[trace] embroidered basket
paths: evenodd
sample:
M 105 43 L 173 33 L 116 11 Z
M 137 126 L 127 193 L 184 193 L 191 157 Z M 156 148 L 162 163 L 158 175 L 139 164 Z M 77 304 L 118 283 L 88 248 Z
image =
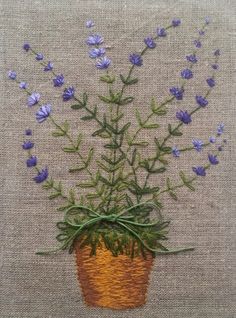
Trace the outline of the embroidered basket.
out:
M 149 280 L 149 276 L 153 263 L 153 255 L 149 252 L 146 253 L 146 257 L 138 256 L 131 259 L 130 256 L 125 255 L 113 256 L 111 252 L 102 244 L 96 249 L 96 255 L 90 257 L 91 248 L 88 246 L 80 248 L 78 243 L 75 247 L 75 252 L 78 276 L 84 299 L 87 305 L 92 306 L 105 307 L 115 309 L 125 309 L 138 307 L 144 305 L 146 301 L 146 296 Z

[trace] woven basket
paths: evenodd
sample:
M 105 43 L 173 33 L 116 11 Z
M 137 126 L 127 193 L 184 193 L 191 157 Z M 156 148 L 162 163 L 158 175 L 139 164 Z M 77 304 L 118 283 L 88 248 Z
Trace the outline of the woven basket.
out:
M 124 255 L 120 255 L 116 257 L 112 255 L 110 251 L 105 248 L 104 244 L 97 248 L 96 252 L 96 256 L 90 256 L 91 249 L 87 246 L 81 249 L 79 248 L 79 244 L 75 245 L 75 250 L 78 278 L 86 304 L 90 306 L 105 307 L 115 309 L 123 309 L 139 307 L 145 304 L 147 289 L 149 281 L 149 276 L 153 263 L 153 257 L 151 253 L 147 253 L 145 260 L 141 255 L 132 259 L 128 256 Z

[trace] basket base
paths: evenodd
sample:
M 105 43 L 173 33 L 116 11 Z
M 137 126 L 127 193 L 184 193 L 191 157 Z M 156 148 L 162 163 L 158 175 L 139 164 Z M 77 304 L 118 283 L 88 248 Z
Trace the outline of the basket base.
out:
M 115 309 L 125 309 L 138 307 L 144 305 L 146 301 L 146 296 L 149 280 L 149 276 L 153 263 L 153 255 L 147 252 L 145 260 L 141 255 L 132 259 L 126 255 L 113 256 L 110 251 L 106 249 L 104 245 L 98 247 L 95 256 L 90 256 L 90 247 L 79 248 L 79 243 L 75 247 L 75 251 L 78 277 L 81 287 L 85 303 L 90 306 L 105 307 Z

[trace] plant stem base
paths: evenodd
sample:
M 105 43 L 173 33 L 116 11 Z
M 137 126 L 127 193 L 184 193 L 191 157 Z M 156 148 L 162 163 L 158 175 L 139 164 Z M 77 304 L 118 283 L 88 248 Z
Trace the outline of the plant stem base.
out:
M 142 256 L 138 256 L 132 259 L 126 255 L 113 256 L 109 250 L 107 250 L 103 243 L 97 248 L 95 256 L 90 256 L 91 247 L 87 246 L 81 249 L 79 247 L 79 243 L 75 247 L 75 251 L 78 277 L 86 304 L 90 306 L 105 307 L 115 309 L 125 309 L 138 307 L 144 305 L 146 301 L 146 296 L 149 280 L 149 276 L 153 263 L 153 255 L 147 251 L 145 260 Z

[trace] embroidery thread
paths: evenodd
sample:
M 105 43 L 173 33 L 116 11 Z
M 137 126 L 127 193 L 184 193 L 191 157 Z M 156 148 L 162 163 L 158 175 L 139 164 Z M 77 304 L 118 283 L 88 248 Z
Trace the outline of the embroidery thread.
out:
M 43 183 L 43 188 L 50 191 L 49 199 L 62 198 L 66 203 L 57 210 L 64 212 L 64 219 L 56 224 L 59 232 L 56 238 L 60 243 L 59 247 L 37 252 L 41 256 L 68 249 L 70 253 L 75 252 L 79 278 L 86 303 L 93 306 L 109 307 L 115 309 L 132 308 L 143 305 L 145 301 L 149 275 L 155 256 L 190 251 L 194 249 L 191 247 L 170 249 L 161 242 L 167 240 L 169 221 L 164 219 L 161 213 L 162 207 L 161 194 L 168 193 L 174 201 L 178 199 L 176 190 L 186 186 L 191 192 L 195 190 L 193 183 L 200 176 L 205 176 L 210 167 L 219 163 L 218 155 L 227 141 L 221 139 L 224 129 L 224 123 L 219 124 L 216 134 L 205 141 L 194 138 L 191 145 L 184 147 L 168 143 L 173 139 L 177 139 L 183 135 L 181 128 L 193 122 L 195 113 L 208 107 L 208 97 L 216 84 L 215 74 L 218 69 L 219 49 L 214 51 L 214 59 L 211 63 L 211 73 L 205 81 L 206 91 L 195 96 L 196 107 L 188 110 L 179 109 L 175 115 L 178 123 L 168 125 L 166 137 L 153 137 L 155 150 L 153 156 L 145 156 L 143 150 L 151 144 L 140 136 L 142 131 L 157 131 L 160 127 L 156 120 L 167 114 L 169 105 L 175 102 L 179 104 L 184 98 L 187 84 L 195 77 L 194 67 L 198 62 L 203 38 L 210 20 L 206 18 L 197 38 L 193 41 L 195 48 L 192 53 L 186 56 L 186 67 L 180 70 L 180 82 L 169 89 L 169 95 L 159 104 L 155 98 L 151 98 L 149 113 L 145 118 L 134 105 L 137 101 L 135 97 L 126 94 L 128 87 L 138 83 L 138 78 L 133 76 L 134 69 L 143 67 L 145 53 L 157 49 L 157 43 L 167 37 L 170 29 L 178 27 L 182 22 L 178 19 L 174 19 L 169 26 L 157 28 L 155 37 L 149 36 L 144 39 L 145 46 L 141 52 L 134 52 L 127 58 L 131 65 L 127 75 L 116 76 L 109 70 L 113 62 L 107 55 L 108 48 L 104 44 L 104 39 L 100 34 L 90 33 L 86 41 L 89 48 L 88 56 L 99 71 L 103 72 L 99 80 L 108 85 L 107 94 L 98 96 L 99 102 L 107 106 L 107 111 L 103 115 L 98 106 L 91 107 L 89 96 L 85 90 L 79 97 L 74 86 L 64 88 L 61 96 L 63 101 L 71 104 L 71 109 L 78 112 L 82 121 L 94 123 L 97 129 L 91 134 L 94 139 L 100 138 L 103 142 L 103 153 L 97 153 L 94 147 L 87 148 L 86 155 L 81 149 L 84 137 L 80 132 L 76 139 L 72 137 L 69 122 L 58 123 L 53 115 L 54 109 L 51 104 L 41 104 L 41 93 L 30 89 L 27 82 L 18 80 L 16 71 L 9 71 L 8 78 L 19 84 L 19 88 L 27 94 L 27 104 L 29 108 L 39 107 L 36 113 L 36 121 L 41 124 L 48 119 L 55 128 L 51 135 L 57 138 L 64 137 L 69 143 L 62 148 L 65 153 L 72 153 L 80 159 L 78 164 L 69 168 L 70 173 L 82 173 L 88 176 L 87 181 L 78 183 L 75 188 L 65 190 L 63 184 L 49 177 L 49 167 L 39 167 L 39 161 L 33 152 L 32 129 L 25 130 L 26 139 L 21 147 L 29 154 L 26 163 L 27 167 L 35 170 L 37 174 L 33 179 L 36 183 Z M 209 146 L 216 148 L 208 153 L 206 165 L 192 167 L 193 175 L 189 176 L 181 170 L 179 176 L 180 181 L 175 184 L 168 176 L 164 186 L 150 183 L 150 177 L 161 175 L 167 172 L 170 158 L 177 160 L 184 152 L 193 151 L 201 152 Z M 57 89 L 61 89 L 66 83 L 64 75 L 55 71 L 54 64 L 50 61 L 46 61 L 43 54 L 36 51 L 26 42 L 22 48 L 29 54 L 33 56 L 47 74 L 52 74 L 52 85 Z M 132 132 L 133 123 L 125 121 L 124 107 L 130 107 L 134 112 L 136 120 L 136 131 Z M 89 30 L 95 27 L 95 23 L 89 19 L 85 25 Z M 87 190 L 87 194 L 80 194 L 78 199 L 76 187 Z M 121 82 L 121 89 L 117 90 L 113 84 Z M 146 177 L 140 177 L 140 170 Z M 152 217 L 155 211 L 157 217 Z

